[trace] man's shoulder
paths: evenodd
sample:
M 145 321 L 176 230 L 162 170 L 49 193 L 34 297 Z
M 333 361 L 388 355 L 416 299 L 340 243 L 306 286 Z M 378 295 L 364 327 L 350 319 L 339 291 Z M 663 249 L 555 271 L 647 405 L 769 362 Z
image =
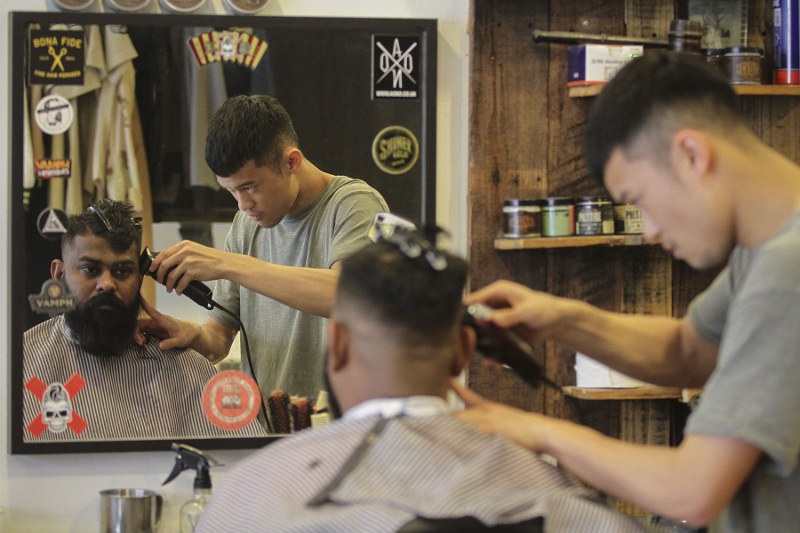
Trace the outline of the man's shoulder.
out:
M 26 352 L 33 348 L 34 349 L 46 343 L 51 342 L 58 336 L 61 330 L 60 323 L 61 317 L 57 316 L 38 324 L 27 330 L 23 334 L 23 351 Z
M 372 197 L 383 202 L 383 197 L 378 191 L 363 180 L 338 175 L 333 177 L 329 185 L 330 191 L 330 200 L 341 202 L 348 198 L 357 197 L 363 195 L 367 197 Z
M 797 267 L 800 262 L 800 224 L 794 224 L 756 249 L 748 250 L 741 248 L 737 249 L 732 258 L 731 267 L 735 282 L 745 279 L 748 290 L 767 291 L 793 291 L 800 295 L 800 271 Z M 743 273 L 747 278 L 742 278 Z

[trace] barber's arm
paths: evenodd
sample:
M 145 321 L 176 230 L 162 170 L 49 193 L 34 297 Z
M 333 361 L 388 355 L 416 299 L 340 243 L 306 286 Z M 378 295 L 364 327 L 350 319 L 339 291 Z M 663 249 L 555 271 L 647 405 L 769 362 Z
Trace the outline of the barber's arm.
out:
M 140 318 L 135 336 L 135 340 L 141 345 L 144 341 L 144 334 L 149 333 L 164 339 L 159 344 L 159 348 L 164 350 L 189 347 L 201 354 L 213 364 L 220 362 L 227 356 L 238 330 L 222 324 L 210 316 L 206 317 L 202 325 L 192 322 L 177 319 L 159 312 L 142 297 L 142 307 L 150 318 Z
M 191 280 L 206 281 L 224 279 L 306 313 L 328 318 L 333 302 L 338 275 L 338 262 L 329 269 L 296 267 L 274 264 L 246 255 L 222 251 L 189 241 L 183 241 L 164 250 L 153 260 L 150 270 L 157 273 L 158 279 L 164 281 L 168 292 L 174 290 L 180 295 Z M 177 267 L 165 278 L 166 272 L 173 266 Z
M 498 281 L 467 296 L 466 303 L 483 303 L 494 308 L 491 321 L 502 328 L 512 328 L 530 341 L 551 340 L 586 354 L 625 374 L 653 384 L 691 388 L 702 387 L 715 368 L 718 351 L 717 347 L 697 334 L 688 319 L 615 313 L 602 310 L 581 301 L 558 297 L 529 289 L 513 282 Z
M 498 433 L 537 453 L 546 453 L 556 458 L 560 465 L 584 481 L 602 491 L 674 520 L 685 520 L 694 527 L 706 526 L 726 507 L 763 454 L 759 448 L 743 440 L 698 434 L 687 435 L 680 446 L 674 448 L 634 444 L 607 437 L 594 430 L 573 423 L 519 410 L 487 400 L 454 381 L 452 386 L 465 402 L 467 409 L 453 415 L 471 423 L 491 434 Z

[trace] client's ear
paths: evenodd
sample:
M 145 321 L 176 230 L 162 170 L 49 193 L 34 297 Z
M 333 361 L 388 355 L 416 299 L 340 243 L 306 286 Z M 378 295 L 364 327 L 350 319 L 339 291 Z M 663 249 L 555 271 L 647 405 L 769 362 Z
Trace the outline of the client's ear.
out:
M 51 277 L 56 280 L 62 280 L 64 276 L 64 265 L 62 261 L 55 258 L 51 263 Z
M 346 326 L 333 319 L 328 319 L 328 371 L 335 372 L 341 370 L 347 363 L 350 357 L 349 342 L 349 333 Z
M 477 338 L 476 332 L 472 327 L 462 326 L 459 332 L 459 336 L 456 348 L 456 355 L 452 362 L 451 375 L 458 376 L 467 365 L 472 357 L 476 348 Z

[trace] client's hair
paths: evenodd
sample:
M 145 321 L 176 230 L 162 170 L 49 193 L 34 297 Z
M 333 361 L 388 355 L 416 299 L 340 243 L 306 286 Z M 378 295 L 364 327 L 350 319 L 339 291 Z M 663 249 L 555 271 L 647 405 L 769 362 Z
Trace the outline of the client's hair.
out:
M 355 305 L 361 313 L 369 313 L 371 318 L 404 334 L 404 340 L 409 343 L 421 342 L 433 345 L 439 345 L 450 341 L 463 317 L 462 297 L 468 269 L 464 260 L 443 251 L 436 251 L 446 262 L 446 267 L 441 270 L 434 269 L 425 255 L 410 259 L 395 243 L 379 242 L 367 246 L 343 260 L 336 296 L 337 305 Z
M 61 244 L 62 251 L 69 245 L 76 236 L 85 236 L 90 233 L 108 241 L 114 251 L 119 252 L 127 251 L 135 242 L 137 250 L 141 249 L 142 235 L 142 229 L 139 223 L 141 219 L 133 217 L 133 210 L 132 206 L 124 202 L 107 199 L 102 199 L 90 209 L 82 213 L 68 216 L 66 232 L 62 237 Z M 110 225 L 110 230 L 94 210 L 99 210 Z

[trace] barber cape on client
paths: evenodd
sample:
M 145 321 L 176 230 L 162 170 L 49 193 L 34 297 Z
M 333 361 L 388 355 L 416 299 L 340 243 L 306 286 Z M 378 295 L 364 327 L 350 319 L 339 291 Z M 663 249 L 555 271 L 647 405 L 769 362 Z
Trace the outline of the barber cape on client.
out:
M 462 325 L 464 309 L 461 301 L 467 273 L 466 261 L 436 248 L 415 231 L 400 229 L 344 259 L 328 330 L 326 373 L 332 395 L 344 415 L 325 427 L 306 430 L 270 445 L 240 462 L 225 476 L 196 531 L 203 533 L 238 532 L 396 532 L 419 519 L 454 519 L 468 517 L 487 525 L 525 523 L 528 531 L 566 532 L 631 532 L 644 530 L 638 523 L 607 508 L 593 492 L 571 481 L 561 471 L 505 438 L 491 436 L 451 416 L 445 399 L 452 377 L 459 375 L 472 355 L 475 344 L 475 331 Z

